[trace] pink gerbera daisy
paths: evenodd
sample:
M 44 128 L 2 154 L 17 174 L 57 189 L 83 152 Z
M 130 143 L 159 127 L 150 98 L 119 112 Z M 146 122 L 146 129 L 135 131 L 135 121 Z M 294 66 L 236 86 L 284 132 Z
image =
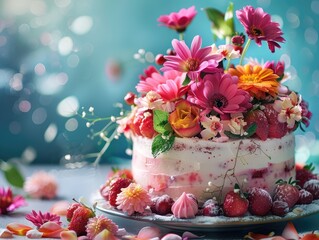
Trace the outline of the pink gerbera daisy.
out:
M 194 82 L 191 86 L 191 90 L 187 99 L 191 102 L 206 110 L 205 113 L 213 111 L 219 114 L 232 113 L 244 112 L 251 107 L 250 100 L 250 95 L 245 91 L 238 88 L 237 84 L 238 78 L 234 77 L 228 74 L 216 73 L 214 74 L 208 74 L 204 77 L 202 81 L 198 83 Z
M 172 42 L 172 46 L 176 52 L 176 55 L 171 55 L 165 56 L 166 61 L 163 65 L 162 71 L 175 70 L 182 72 L 187 72 L 190 79 L 194 80 L 198 80 L 198 78 L 201 72 L 217 72 L 218 60 L 223 59 L 223 57 L 221 57 L 217 54 L 211 54 L 212 47 L 201 48 L 202 40 L 200 36 L 195 36 L 193 40 L 191 46 L 190 50 L 184 41 L 179 41 L 175 38 Z
M 33 209 L 31 213 L 26 215 L 25 217 L 27 220 L 32 222 L 35 226 L 40 227 L 45 223 L 48 222 L 54 222 L 59 225 L 61 226 L 62 222 L 60 220 L 60 216 L 57 216 L 59 215 L 48 213 L 50 212 L 42 213 L 40 210 L 38 213 L 35 211 Z
M 6 190 L 4 187 L 0 187 L 0 215 L 9 213 L 22 206 L 24 206 L 26 205 L 26 201 L 25 200 L 21 195 L 13 196 L 12 190 L 8 187 Z
M 255 9 L 251 6 L 247 6 L 240 10 L 236 11 L 237 17 L 241 23 L 244 27 L 247 34 L 250 39 L 254 40 L 260 46 L 262 41 L 267 41 L 269 49 L 273 52 L 275 52 L 275 47 L 280 48 L 279 42 L 283 42 L 286 40 L 282 36 L 283 34 L 278 23 L 271 21 L 271 16 L 267 13 L 264 12 L 262 8 L 257 8 Z
M 183 8 L 178 12 L 173 12 L 168 15 L 164 15 L 160 16 L 157 20 L 159 22 L 163 25 L 180 33 L 185 31 L 188 26 L 196 15 L 197 13 L 194 6 L 191 6 L 191 7 L 187 9 Z

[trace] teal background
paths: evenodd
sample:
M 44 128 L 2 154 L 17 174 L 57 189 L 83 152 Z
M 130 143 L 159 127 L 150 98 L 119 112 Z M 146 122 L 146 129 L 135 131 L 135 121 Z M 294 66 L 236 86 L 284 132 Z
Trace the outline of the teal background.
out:
M 88 138 L 91 129 L 87 128 L 81 117 L 64 117 L 58 113 L 57 106 L 63 100 L 71 96 L 78 100 L 79 112 L 84 108 L 94 107 L 96 115 L 107 116 L 118 113 L 112 103 L 121 102 L 126 93 L 133 90 L 138 80 L 138 76 L 149 63 L 141 63 L 132 56 L 142 49 L 153 54 L 164 53 L 171 47 L 171 40 L 178 37 L 175 32 L 159 25 L 156 20 L 160 15 L 167 14 L 195 5 L 198 13 L 193 22 L 186 31 L 185 40 L 188 45 L 196 34 L 202 35 L 204 45 L 212 45 L 212 36 L 208 19 L 202 9 L 208 7 L 213 7 L 225 12 L 230 1 L 212 0 L 176 0 L 172 1 L 164 0 L 56 0 L 52 1 L 34 0 L 0 0 L 0 159 L 7 160 L 14 158 L 36 163 L 61 163 L 65 155 L 69 154 L 78 156 L 75 160 L 83 160 L 80 155 L 98 151 L 101 147 L 97 141 Z M 310 104 L 310 108 L 313 113 L 311 124 L 306 133 L 296 132 L 297 148 L 296 157 L 299 162 L 318 161 L 319 147 L 318 95 L 319 91 L 319 64 L 318 51 L 319 0 L 302 1 L 298 0 L 285 1 L 265 0 L 255 1 L 233 1 L 236 10 L 248 4 L 257 7 L 261 7 L 282 25 L 286 43 L 272 55 L 265 42 L 261 48 L 252 43 L 247 55 L 260 60 L 284 60 L 292 78 L 287 84 L 293 89 L 301 93 Z M 125 153 L 126 140 L 123 138 L 113 143 L 101 161 L 106 162 L 122 157 L 129 158 Z M 76 33 L 72 28 L 72 22 L 82 16 L 90 20 L 85 23 L 91 25 L 84 34 Z M 111 79 L 105 70 L 110 59 L 121 65 L 121 75 L 116 79 Z M 64 52 L 59 47 L 65 38 L 73 42 L 73 46 Z M 236 20 L 236 31 L 244 30 Z M 96 130 L 103 125 L 97 125 Z

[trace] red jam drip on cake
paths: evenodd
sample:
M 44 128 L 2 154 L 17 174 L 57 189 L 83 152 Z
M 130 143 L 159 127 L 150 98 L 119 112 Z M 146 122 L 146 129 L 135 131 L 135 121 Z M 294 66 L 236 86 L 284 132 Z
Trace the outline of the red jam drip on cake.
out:
M 265 142 L 257 139 L 248 139 L 238 140 L 220 143 L 193 138 L 177 138 L 171 150 L 161 154 L 156 158 L 152 157 L 151 150 L 152 140 L 141 137 L 135 137 L 133 140 L 134 145 L 132 163 L 132 170 L 135 181 L 147 189 L 152 191 L 155 196 L 167 194 L 176 200 L 184 192 L 193 193 L 201 203 L 214 196 L 223 198 L 226 192 L 234 188 L 234 186 L 237 182 L 244 190 L 254 187 L 260 187 L 272 193 L 278 179 L 288 180 L 291 176 L 295 180 L 295 168 L 294 151 L 295 143 L 293 134 L 289 134 L 279 139 L 267 139 Z

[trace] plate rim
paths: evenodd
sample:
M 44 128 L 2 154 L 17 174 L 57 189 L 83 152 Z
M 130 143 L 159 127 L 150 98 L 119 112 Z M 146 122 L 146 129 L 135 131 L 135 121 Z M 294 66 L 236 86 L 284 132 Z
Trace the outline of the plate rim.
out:
M 224 228 L 255 226 L 266 224 L 286 222 L 309 216 L 319 213 L 319 200 L 314 200 L 311 204 L 305 205 L 295 205 L 292 211 L 289 212 L 286 216 L 282 217 L 271 215 L 260 217 L 259 216 L 247 215 L 243 217 L 235 217 L 217 216 L 221 221 L 214 222 L 204 221 L 205 219 L 210 219 L 216 217 L 202 216 L 197 216 L 191 219 L 178 219 L 171 215 L 169 216 L 163 216 L 151 213 L 145 216 L 141 215 L 128 215 L 122 211 L 112 208 L 106 208 L 97 203 L 96 209 L 104 213 L 114 216 L 136 221 L 147 222 L 161 226 L 173 229 L 198 229 L 202 230 L 203 229 Z M 299 207 L 303 210 L 300 214 L 293 213 L 293 210 Z M 195 221 L 195 220 L 203 219 L 203 221 Z M 230 219 L 234 219 L 231 222 Z

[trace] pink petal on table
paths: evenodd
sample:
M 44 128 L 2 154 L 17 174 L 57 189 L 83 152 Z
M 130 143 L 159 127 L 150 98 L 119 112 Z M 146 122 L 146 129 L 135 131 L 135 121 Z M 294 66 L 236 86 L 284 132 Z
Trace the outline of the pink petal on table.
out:
M 70 203 L 68 201 L 62 200 L 63 201 L 59 201 L 55 203 L 54 203 L 50 209 L 50 213 L 55 214 L 59 216 L 66 216 L 68 207 L 70 206 Z
M 98 234 L 95 236 L 93 240 L 117 240 L 119 239 L 115 237 L 111 232 L 106 229 L 103 230 Z
M 299 239 L 299 235 L 296 229 L 292 223 L 290 222 L 288 222 L 284 229 L 282 233 L 282 237 L 286 239 Z
M 182 237 L 176 234 L 174 234 L 168 233 L 170 234 L 166 234 L 163 238 L 160 239 L 163 240 L 182 240 Z
M 32 239 L 37 239 L 42 238 L 43 234 L 44 233 L 40 232 L 36 229 L 32 229 L 30 230 L 26 233 L 26 237 Z
M 37 230 L 43 233 L 43 237 L 52 238 L 60 238 L 60 233 L 63 231 L 68 230 L 63 228 L 60 225 L 55 222 L 51 222 L 49 221 L 40 226 L 41 227 Z
M 28 231 L 34 228 L 31 227 L 23 224 L 17 223 L 11 223 L 7 225 L 7 229 L 12 232 L 12 233 L 16 235 L 25 236 Z
M 137 236 L 137 239 L 149 239 L 157 237 L 160 237 L 160 232 L 159 228 L 153 227 L 149 227 L 150 226 L 146 227 L 143 227 L 139 232 Z
M 191 239 L 196 238 L 196 239 L 205 237 L 203 236 L 199 236 L 194 234 L 190 232 L 187 232 L 187 231 L 183 233 L 182 238 L 183 239 L 187 238 L 185 239 Z
M 0 231 L 0 238 L 13 238 L 13 233 L 6 229 L 1 228 Z
M 66 231 L 62 231 L 60 234 L 60 236 L 61 240 L 76 240 L 78 239 L 77 236 L 76 232 L 72 230 L 64 230 Z

